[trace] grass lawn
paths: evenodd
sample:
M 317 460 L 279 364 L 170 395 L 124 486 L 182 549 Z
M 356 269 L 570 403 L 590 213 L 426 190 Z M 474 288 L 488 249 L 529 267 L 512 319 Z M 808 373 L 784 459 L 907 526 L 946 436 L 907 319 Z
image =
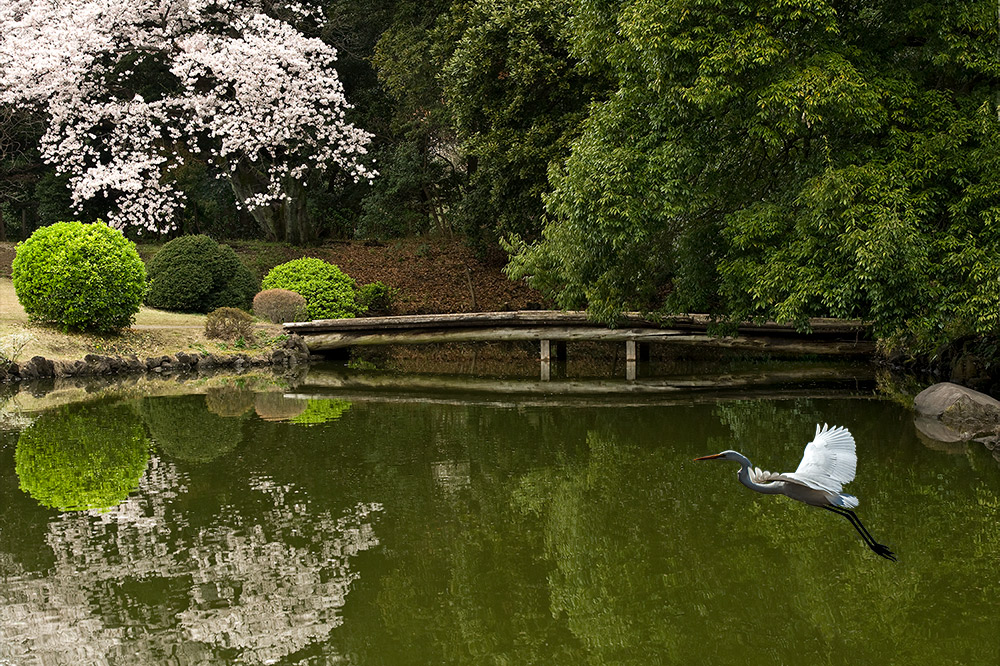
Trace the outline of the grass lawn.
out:
M 206 338 L 204 334 L 205 315 L 173 313 L 144 307 L 140 309 L 133 326 L 119 335 L 97 335 L 78 333 L 64 333 L 55 327 L 31 323 L 17 299 L 11 278 L 0 276 L 0 346 L 8 335 L 15 333 L 28 333 L 31 339 L 15 360 L 23 361 L 37 355 L 52 359 L 79 360 L 89 353 L 108 355 L 122 355 L 135 354 L 139 357 L 172 354 L 180 351 L 222 353 L 229 351 L 255 352 L 269 347 L 269 342 L 282 334 L 282 327 L 268 323 L 257 323 L 257 344 L 249 349 L 235 349 L 230 345 Z

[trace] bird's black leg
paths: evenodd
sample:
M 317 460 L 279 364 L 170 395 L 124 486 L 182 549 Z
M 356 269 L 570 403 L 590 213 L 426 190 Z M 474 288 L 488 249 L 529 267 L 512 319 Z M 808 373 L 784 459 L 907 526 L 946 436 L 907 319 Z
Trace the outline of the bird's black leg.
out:
M 874 552 L 880 556 L 893 561 L 897 561 L 895 555 L 889 548 L 884 545 L 877 543 L 854 512 L 848 509 L 844 509 L 839 507 L 825 506 L 823 508 L 839 514 L 847 518 L 863 538 L 867 546 Z

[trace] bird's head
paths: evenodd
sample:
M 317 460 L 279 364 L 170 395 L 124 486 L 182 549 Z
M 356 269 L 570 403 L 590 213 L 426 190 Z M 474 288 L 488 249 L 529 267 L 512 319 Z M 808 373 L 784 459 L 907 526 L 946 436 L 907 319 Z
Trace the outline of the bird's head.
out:
M 696 461 L 709 460 L 727 460 L 740 462 L 742 463 L 745 459 L 744 455 L 732 450 L 727 450 L 716 454 L 700 457 L 695 459 Z

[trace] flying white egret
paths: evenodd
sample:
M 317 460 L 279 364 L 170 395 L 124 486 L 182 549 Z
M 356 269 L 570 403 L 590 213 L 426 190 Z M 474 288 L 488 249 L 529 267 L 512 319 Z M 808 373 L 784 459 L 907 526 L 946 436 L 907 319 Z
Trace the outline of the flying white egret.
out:
M 753 467 L 749 459 L 737 451 L 727 450 L 714 455 L 700 457 L 694 460 L 731 460 L 741 463 L 738 478 L 742 484 L 755 491 L 766 494 L 781 494 L 810 505 L 823 508 L 846 517 L 863 538 L 867 546 L 877 554 L 889 560 L 896 561 L 894 553 L 884 545 L 877 543 L 852 510 L 860 504 L 857 498 L 842 492 L 842 486 L 855 478 L 857 460 L 854 438 L 846 427 L 830 427 L 825 424 L 821 427 L 817 424 L 816 433 L 813 440 L 806 445 L 802 459 L 794 473 L 773 473 Z

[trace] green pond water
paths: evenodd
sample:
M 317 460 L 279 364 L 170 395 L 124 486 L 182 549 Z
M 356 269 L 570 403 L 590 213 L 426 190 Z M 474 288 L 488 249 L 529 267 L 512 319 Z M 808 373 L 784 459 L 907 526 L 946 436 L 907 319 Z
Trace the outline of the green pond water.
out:
M 981 445 L 938 445 L 920 438 L 910 412 L 867 391 L 845 390 L 608 396 L 331 389 L 316 386 L 266 394 L 233 387 L 192 395 L 67 406 L 29 416 L 0 433 L 0 665 L 156 664 L 963 664 L 1000 664 L 1000 465 Z M 874 536 L 898 554 L 896 564 L 873 555 L 844 518 L 782 498 L 757 495 L 737 483 L 735 463 L 691 461 L 695 457 L 734 447 L 768 470 L 793 471 L 817 423 L 848 425 L 858 442 L 858 477 L 847 489 L 862 500 L 857 512 Z

